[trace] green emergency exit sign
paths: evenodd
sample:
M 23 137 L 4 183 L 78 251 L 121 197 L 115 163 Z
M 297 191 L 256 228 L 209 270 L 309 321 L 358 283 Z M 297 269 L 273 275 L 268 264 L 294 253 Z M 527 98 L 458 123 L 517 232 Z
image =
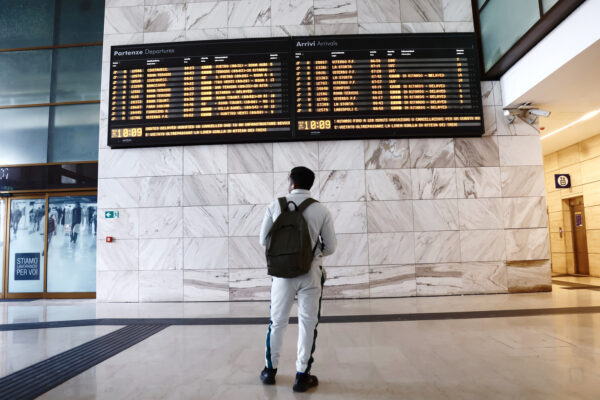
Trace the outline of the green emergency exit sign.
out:
M 110 218 L 118 218 L 119 216 L 119 212 L 117 211 L 105 211 L 105 218 L 109 219 Z

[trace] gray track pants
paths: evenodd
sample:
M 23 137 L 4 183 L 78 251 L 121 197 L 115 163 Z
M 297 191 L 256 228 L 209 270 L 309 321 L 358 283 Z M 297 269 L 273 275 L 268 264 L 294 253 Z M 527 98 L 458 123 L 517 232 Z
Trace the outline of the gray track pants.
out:
M 324 281 L 324 273 L 321 265 L 321 258 L 317 257 L 314 261 L 310 271 L 303 275 L 293 278 L 273 278 L 271 290 L 271 315 L 266 342 L 266 365 L 270 368 L 277 368 L 279 360 L 284 331 L 288 324 L 289 314 L 296 294 L 298 299 L 298 321 L 299 329 L 296 368 L 298 372 L 310 372 L 313 359 L 312 355 L 314 351 L 317 334 L 317 326 L 320 316 L 322 292 Z

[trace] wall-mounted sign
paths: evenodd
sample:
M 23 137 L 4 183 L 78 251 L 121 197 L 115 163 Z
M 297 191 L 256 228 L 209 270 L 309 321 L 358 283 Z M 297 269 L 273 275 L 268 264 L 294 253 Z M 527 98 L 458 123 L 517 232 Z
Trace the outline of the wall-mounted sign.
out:
M 40 280 L 40 253 L 15 253 L 15 273 L 14 280 Z
M 569 188 L 571 187 L 571 183 L 570 176 L 569 174 L 555 174 L 555 188 L 561 189 L 565 188 Z
M 119 211 L 105 211 L 104 215 L 106 219 L 117 218 L 119 218 Z
M 111 147 L 120 147 L 294 140 L 464 136 L 480 136 L 484 131 L 476 39 L 473 33 L 405 34 L 275 38 L 185 42 L 111 47 L 108 143 Z
M 576 227 L 582 227 L 583 225 L 583 220 L 582 213 L 580 212 L 575 212 L 575 221 Z

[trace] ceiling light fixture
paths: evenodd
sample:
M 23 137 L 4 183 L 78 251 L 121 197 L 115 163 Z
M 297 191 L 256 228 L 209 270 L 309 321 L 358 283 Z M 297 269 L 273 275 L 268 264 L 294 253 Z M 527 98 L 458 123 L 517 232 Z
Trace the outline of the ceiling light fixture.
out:
M 564 126 L 545 135 L 541 137 L 541 140 L 543 140 L 562 131 L 571 127 L 581 122 L 585 121 L 594 117 L 600 114 L 600 109 L 598 109 L 584 115 L 578 119 Z

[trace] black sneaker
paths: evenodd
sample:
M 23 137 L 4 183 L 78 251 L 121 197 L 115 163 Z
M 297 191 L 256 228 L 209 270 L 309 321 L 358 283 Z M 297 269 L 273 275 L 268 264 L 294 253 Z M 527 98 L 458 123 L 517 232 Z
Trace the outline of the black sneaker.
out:
M 261 371 L 260 378 L 263 383 L 264 384 L 271 385 L 275 384 L 275 376 L 277 372 L 277 369 L 274 369 L 266 367 Z
M 313 387 L 315 387 L 318 385 L 318 381 L 317 377 L 308 373 L 298 373 L 296 376 L 295 383 L 293 386 L 293 391 L 298 392 L 304 392 Z

